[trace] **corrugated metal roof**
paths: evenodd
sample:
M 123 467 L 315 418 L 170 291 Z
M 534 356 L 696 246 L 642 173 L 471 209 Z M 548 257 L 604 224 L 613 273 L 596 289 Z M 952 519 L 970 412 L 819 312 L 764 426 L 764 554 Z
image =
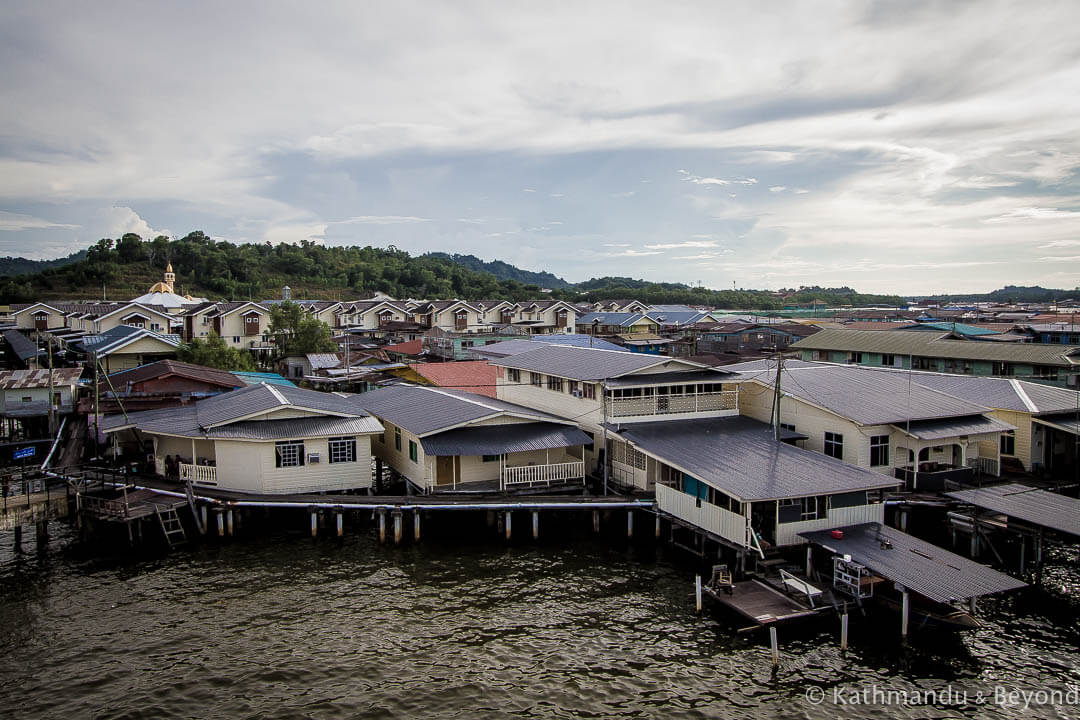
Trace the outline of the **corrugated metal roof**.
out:
M 401 384 L 387 387 L 350 397 L 349 401 L 352 405 L 417 435 L 422 436 L 504 413 L 526 418 L 544 421 L 567 422 L 561 418 L 518 405 L 488 397 L 456 390 Z
M 701 369 L 697 365 L 673 358 L 634 353 L 554 345 L 491 361 L 493 365 L 529 370 L 571 379 L 592 382 L 615 378 L 629 373 L 659 366 L 673 371 L 681 367 L 691 370 Z
M 680 372 L 652 373 L 643 375 L 629 376 L 608 381 L 606 386 L 610 389 L 629 387 L 648 386 L 667 383 L 678 384 L 717 383 L 732 379 L 733 374 L 719 368 L 711 368 L 707 370 Z
M 470 351 L 478 355 L 493 358 L 500 358 L 507 357 L 537 349 L 539 346 L 531 341 L 524 339 L 516 339 L 493 343 L 488 345 L 470 347 Z
M 1046 527 L 1071 535 L 1080 536 L 1080 500 L 1059 494 L 1016 483 L 944 493 L 949 497 L 1038 526 Z
M 421 442 L 426 455 L 445 456 L 467 456 L 490 455 L 584 445 L 590 443 L 590 438 L 576 427 L 546 423 L 524 423 L 520 424 L 460 428 L 422 438 Z
M 336 368 L 342 365 L 342 359 L 335 353 L 309 353 L 305 355 L 313 370 Z
M 882 425 L 917 420 L 976 415 L 988 412 L 989 408 L 908 381 L 907 374 L 882 373 L 850 366 L 825 364 L 790 366 L 785 367 L 781 380 L 783 394 L 820 406 L 863 425 Z M 775 382 L 775 372 L 759 371 L 748 379 L 772 389 Z
M 86 335 L 79 342 L 86 351 L 95 353 L 99 357 L 109 355 L 138 340 L 145 338 L 151 338 L 173 348 L 179 347 L 180 339 L 178 335 L 158 333 L 147 329 L 121 325 L 110 329 L 97 335 Z
M 294 383 L 277 373 L 242 371 L 232 371 L 230 372 L 247 385 L 252 385 L 261 383 L 265 383 L 270 385 L 281 386 L 295 387 Z
M 770 500 L 883 488 L 895 488 L 899 482 L 885 475 L 862 469 L 827 456 L 775 441 L 772 427 L 746 417 L 733 416 L 722 418 L 630 424 L 618 427 L 617 434 L 649 454 L 742 501 Z
M 914 421 L 902 424 L 894 422 L 893 426 L 915 438 L 929 441 L 955 437 L 965 435 L 974 435 L 1015 430 L 1015 426 L 989 417 L 980 415 L 963 418 L 952 418 L 937 420 L 930 420 Z
M 216 439 L 238 439 L 271 440 L 293 438 L 340 436 L 381 433 L 384 429 L 381 423 L 373 417 L 339 418 L 306 417 L 302 418 L 261 421 L 240 422 L 211 429 L 204 437 Z
M 109 376 L 109 380 L 118 388 L 122 385 L 132 384 L 169 375 L 173 375 L 231 389 L 243 385 L 232 373 L 224 370 L 173 360 L 167 359 L 157 361 L 134 368 L 114 373 Z
M 30 340 L 18 330 L 11 329 L 3 332 L 4 337 L 12 351 L 21 361 L 25 362 L 38 356 L 45 354 L 44 350 L 39 349 L 35 342 Z
M 1080 348 L 1075 346 L 1029 343 L 999 343 L 944 338 L 945 333 L 898 331 L 888 331 L 868 333 L 856 330 L 826 329 L 789 346 L 794 350 L 822 350 L 848 352 L 865 352 L 971 360 L 981 360 L 1068 367 L 1080 362 L 1080 358 L 1069 359 L 1068 354 L 1077 352 Z
M 621 350 L 620 346 L 603 339 L 587 334 L 552 334 L 550 335 L 535 335 L 530 337 L 530 342 L 540 342 L 559 345 L 570 345 L 570 346 L 612 350 Z
M 963 601 L 971 598 L 1026 587 L 1026 583 L 899 531 L 876 523 L 868 523 L 842 528 L 843 538 L 835 539 L 828 530 L 800 533 L 807 540 L 839 555 L 850 555 L 853 561 L 866 566 L 876 574 L 937 602 Z
M 18 370 L 0 371 L 0 390 L 15 389 L 46 388 L 50 386 L 50 371 L 46 368 L 36 370 Z M 54 368 L 52 372 L 52 384 L 57 387 L 74 385 L 78 383 L 82 373 L 82 368 Z
M 576 324 L 584 326 L 590 325 L 596 322 L 601 325 L 608 325 L 631 326 L 643 320 L 647 320 L 655 325 L 657 321 L 647 318 L 643 313 L 621 312 L 592 312 L 584 315 L 576 320 Z

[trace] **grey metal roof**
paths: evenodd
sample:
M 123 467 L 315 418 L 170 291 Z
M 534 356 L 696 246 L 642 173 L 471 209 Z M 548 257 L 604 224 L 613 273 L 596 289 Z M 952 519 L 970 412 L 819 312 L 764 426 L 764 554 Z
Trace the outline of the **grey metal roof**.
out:
M 501 358 L 510 356 L 537 349 L 539 346 L 530 341 L 525 339 L 515 339 L 493 343 L 489 345 L 475 346 L 469 349 L 472 353 L 492 358 Z
M 458 456 L 496 455 L 507 453 L 568 447 L 589 444 L 590 438 L 577 427 L 547 423 L 523 423 L 519 424 L 459 428 L 435 435 L 422 438 L 421 443 L 426 454 L 438 456 Z
M 555 345 L 550 345 L 509 357 L 490 361 L 492 365 L 528 370 L 581 381 L 594 382 L 615 378 L 630 373 L 658 366 L 671 370 L 684 367 L 691 370 L 702 369 L 700 365 L 668 357 L 597 349 Z
M 772 427 L 746 417 L 733 416 L 722 418 L 629 424 L 620 426 L 616 433 L 649 454 L 742 501 L 753 501 L 800 497 L 882 488 L 895 488 L 899 481 L 885 475 L 862 469 L 827 456 L 775 441 Z
M 534 342 L 540 342 L 559 345 L 570 345 L 578 347 L 613 350 L 621 350 L 620 346 L 598 337 L 587 334 L 553 334 L 549 335 L 536 335 L 530 336 L 529 341 Z
M 1015 430 L 1015 426 L 990 417 L 978 415 L 966 417 L 913 421 L 909 423 L 893 423 L 893 426 L 915 438 L 930 441 L 965 435 L 974 435 Z
M 879 353 L 925 357 L 996 361 L 1064 367 L 1071 367 L 1080 362 L 1080 357 L 1069 357 L 1069 353 L 1075 353 L 1080 347 L 1054 344 L 1020 343 L 999 343 L 947 338 L 948 333 L 930 332 L 910 332 L 899 330 L 871 332 L 846 329 L 825 329 L 790 345 L 793 350 L 818 350 Z
M 78 341 L 86 351 L 95 353 L 98 357 L 109 355 L 138 340 L 145 338 L 150 338 L 176 349 L 180 344 L 179 335 L 158 333 L 150 330 L 124 325 L 119 325 L 97 335 L 87 335 Z
M 732 379 L 732 374 L 723 369 L 716 368 L 707 370 L 680 372 L 653 373 L 641 375 L 634 375 L 607 381 L 607 388 L 613 388 L 634 387 L 669 383 L 676 384 L 714 383 Z
M 1076 536 L 1080 536 L 1080 499 L 1074 498 L 1016 483 L 944 493 L 949 497 L 1026 522 Z
M 576 324 L 586 326 L 598 321 L 599 325 L 616 325 L 628 327 L 632 326 L 643 319 L 648 319 L 643 313 L 623 312 L 592 312 L 584 315 L 576 320 Z M 656 320 L 649 320 L 655 324 Z
M 569 423 L 564 419 L 522 406 L 481 395 L 451 389 L 402 384 L 387 387 L 353 396 L 348 399 L 352 405 L 417 435 L 422 436 L 502 414 L 562 424 Z
M 873 522 L 842 528 L 843 538 L 833 538 L 829 530 L 799 533 L 803 538 L 836 554 L 851 556 L 853 561 L 866 566 L 876 574 L 937 602 L 951 602 L 1026 587 L 1026 583 L 897 530 Z
M 369 417 L 340 418 L 336 417 L 307 417 L 290 419 L 240 422 L 210 429 L 204 437 L 215 439 L 237 439 L 270 440 L 311 437 L 340 436 L 381 433 L 384 428 L 376 418 Z
M 18 330 L 11 329 L 3 331 L 3 336 L 11 349 L 20 360 L 25 362 L 40 355 L 45 354 L 45 351 L 38 348 L 37 344 L 30 340 Z
M 824 408 L 863 425 L 877 425 L 901 423 L 911 420 L 920 420 L 973 415 L 989 412 L 990 408 L 943 393 L 909 381 L 906 374 L 874 372 L 852 366 L 821 364 L 786 367 L 780 380 L 783 393 Z M 771 372 L 762 371 L 754 374 L 753 381 L 772 388 L 775 381 L 775 370 Z

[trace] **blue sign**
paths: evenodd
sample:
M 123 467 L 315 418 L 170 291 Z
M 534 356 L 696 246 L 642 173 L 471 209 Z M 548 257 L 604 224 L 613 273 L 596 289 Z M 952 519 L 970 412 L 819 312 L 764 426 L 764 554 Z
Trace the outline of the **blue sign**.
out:
M 32 457 L 36 454 L 36 448 L 33 446 L 29 446 L 15 451 L 13 455 L 13 459 L 22 459 Z

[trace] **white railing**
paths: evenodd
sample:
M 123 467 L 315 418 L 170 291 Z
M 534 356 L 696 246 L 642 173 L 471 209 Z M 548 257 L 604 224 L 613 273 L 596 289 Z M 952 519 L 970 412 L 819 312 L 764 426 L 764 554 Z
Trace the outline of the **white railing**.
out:
M 799 533 L 812 531 L 833 529 L 863 523 L 877 523 L 884 524 L 884 503 L 838 508 L 829 508 L 827 518 L 787 523 L 778 523 L 776 545 L 781 546 L 805 544 L 805 540 L 799 537 Z
M 719 392 L 697 393 L 678 395 L 654 395 L 642 397 L 618 398 L 608 398 L 608 416 L 613 418 L 633 416 L 663 415 L 730 410 L 738 410 L 738 391 L 720 391 Z
M 215 466 L 197 465 L 183 463 L 179 463 L 179 477 L 180 481 L 185 483 L 189 481 L 197 485 L 212 486 L 216 487 L 218 484 Z
M 977 457 L 968 459 L 968 466 L 973 468 L 985 475 L 1000 476 L 1000 460 L 993 458 L 989 458 Z
M 655 487 L 657 507 L 662 511 L 723 538 L 742 547 L 751 547 L 749 522 L 747 518 L 694 497 L 669 486 L 658 484 Z
M 579 461 L 572 462 L 504 467 L 502 475 L 502 482 L 504 486 L 509 485 L 572 480 L 584 478 L 584 461 Z

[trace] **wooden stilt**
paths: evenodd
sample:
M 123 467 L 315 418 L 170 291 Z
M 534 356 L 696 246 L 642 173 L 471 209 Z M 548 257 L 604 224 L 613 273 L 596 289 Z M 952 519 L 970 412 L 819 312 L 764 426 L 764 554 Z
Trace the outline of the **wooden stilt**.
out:
M 1023 576 L 1025 569 L 1026 538 L 1025 535 L 1021 534 L 1020 539 L 1019 573 Z
M 908 634 L 910 610 L 910 600 L 909 591 L 905 588 L 902 592 L 902 606 L 901 629 L 901 636 L 906 639 Z
M 205 535 L 207 532 L 208 524 L 207 520 L 208 516 L 207 506 L 203 504 L 200 508 L 201 523 L 200 528 L 201 534 Z
M 695 602 L 696 612 L 700 614 L 702 611 L 703 604 L 702 599 L 702 576 L 699 574 L 695 576 Z
M 234 511 L 230 508 L 226 513 L 227 535 L 231 537 L 234 535 Z
M 908 514 L 907 510 L 902 510 L 900 513 L 900 529 L 903 533 L 907 531 L 908 519 Z
M 633 531 L 634 513 L 632 509 L 627 511 L 627 537 L 632 539 L 633 535 Z
M 512 512 L 508 510 L 505 513 L 505 536 L 507 541 L 510 541 L 512 536 Z
M 225 533 L 224 522 L 224 514 L 220 509 L 216 511 L 216 518 L 218 533 L 218 537 L 224 537 Z
M 973 559 L 978 557 L 979 551 L 979 540 L 977 526 L 973 520 L 970 541 L 970 554 Z
M 384 544 L 386 541 L 386 514 L 385 510 L 378 510 L 378 522 L 379 542 Z
M 418 509 L 413 511 L 413 529 L 414 541 L 419 541 L 421 538 L 421 513 Z
M 844 611 L 841 617 L 841 640 L 840 649 L 844 651 L 848 648 L 848 629 L 849 625 L 847 608 L 845 603 Z
M 593 532 L 598 534 L 600 531 L 600 515 L 599 511 L 594 510 L 592 515 L 593 527 Z
M 812 548 L 808 543 L 806 551 L 806 563 L 805 570 L 807 578 L 812 578 L 812 571 L 813 567 L 812 562 Z
M 534 510 L 532 513 L 532 536 L 534 540 L 538 539 L 539 535 L 539 516 L 538 511 Z
M 310 513 L 310 533 L 312 538 L 317 537 L 318 531 L 318 515 L 317 511 L 313 510 Z
M 400 545 L 402 538 L 402 513 L 399 509 L 393 512 L 393 521 L 394 545 Z
M 655 517 L 655 539 L 661 539 L 661 519 L 658 513 Z
M 974 616 L 976 612 L 977 608 L 977 598 L 973 596 L 973 597 L 969 598 L 969 610 L 970 614 Z
M 336 525 L 336 534 L 339 538 L 343 536 L 343 512 L 339 511 L 335 513 Z
M 777 631 L 775 625 L 769 627 L 769 629 L 773 671 L 779 668 L 779 657 Z

